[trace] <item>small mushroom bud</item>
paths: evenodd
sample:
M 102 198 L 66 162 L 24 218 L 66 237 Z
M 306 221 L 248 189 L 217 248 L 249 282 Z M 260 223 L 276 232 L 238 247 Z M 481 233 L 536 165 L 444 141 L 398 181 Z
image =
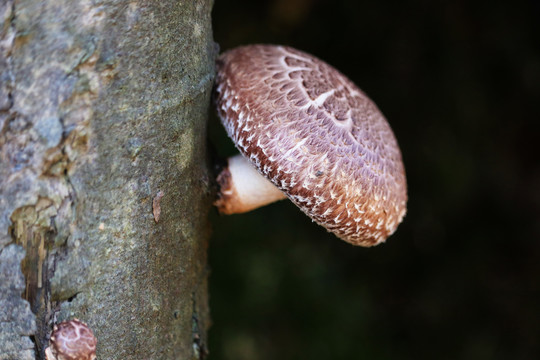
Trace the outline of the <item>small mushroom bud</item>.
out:
M 407 192 L 406 177 L 399 146 L 387 121 L 375 104 L 354 84 L 336 69 L 313 56 L 289 47 L 268 45 L 252 45 L 229 50 L 217 59 L 217 75 L 214 95 L 218 114 L 229 135 L 242 155 L 228 160 L 228 165 L 217 178 L 221 189 L 215 204 L 221 213 L 228 214 L 245 212 L 271 202 L 287 197 L 316 222 L 340 238 L 354 245 L 371 246 L 381 243 L 396 230 L 406 213 Z
M 46 360 L 94 360 L 96 357 L 96 348 L 97 340 L 89 327 L 84 323 L 76 319 L 66 321 L 54 326 L 53 332 L 50 339 L 50 346 L 45 350 Z

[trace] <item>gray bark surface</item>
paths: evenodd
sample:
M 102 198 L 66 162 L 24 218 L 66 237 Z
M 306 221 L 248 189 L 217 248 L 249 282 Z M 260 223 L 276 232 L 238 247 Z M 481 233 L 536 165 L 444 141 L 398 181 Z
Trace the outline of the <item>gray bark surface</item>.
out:
M 212 196 L 206 153 L 206 121 L 214 72 L 215 46 L 212 40 L 210 14 L 213 0 L 179 1 L 0 0 L 0 359 L 42 359 L 54 323 L 75 317 L 89 324 L 98 339 L 98 359 L 202 359 L 206 353 L 206 332 L 208 324 L 206 247 L 209 235 L 208 213 Z

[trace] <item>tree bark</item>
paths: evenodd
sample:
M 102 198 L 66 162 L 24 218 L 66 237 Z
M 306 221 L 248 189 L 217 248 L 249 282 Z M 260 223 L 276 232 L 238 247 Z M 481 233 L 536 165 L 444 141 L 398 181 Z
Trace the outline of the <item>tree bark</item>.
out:
M 0 359 L 42 359 L 54 323 L 75 317 L 89 324 L 98 339 L 97 356 L 101 359 L 202 359 L 206 353 L 206 332 L 208 324 L 206 248 L 209 235 L 207 213 L 211 205 L 211 177 L 206 155 L 206 121 L 217 52 L 212 39 L 210 16 L 212 0 L 185 1 L 1 0 L 0 8 Z

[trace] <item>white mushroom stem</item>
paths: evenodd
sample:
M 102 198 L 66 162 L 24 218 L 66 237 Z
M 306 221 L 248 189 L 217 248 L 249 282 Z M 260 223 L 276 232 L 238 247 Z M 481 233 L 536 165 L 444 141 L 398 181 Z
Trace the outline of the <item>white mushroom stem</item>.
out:
M 221 213 L 228 214 L 244 213 L 276 201 L 286 198 L 285 194 L 258 172 L 250 162 L 241 155 L 228 158 L 228 166 L 222 170 L 217 179 L 220 186 L 220 192 L 218 195 L 218 199 L 215 203 Z

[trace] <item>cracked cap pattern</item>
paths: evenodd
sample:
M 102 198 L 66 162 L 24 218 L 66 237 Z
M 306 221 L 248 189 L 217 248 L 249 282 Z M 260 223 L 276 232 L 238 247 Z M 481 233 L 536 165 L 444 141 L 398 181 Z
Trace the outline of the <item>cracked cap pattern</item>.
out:
M 50 347 L 54 360 L 94 360 L 96 357 L 96 349 L 97 341 L 91 329 L 84 323 L 76 319 L 62 322 L 60 324 L 56 325 L 50 339 L 51 346 Z
M 343 74 L 324 62 L 308 54 L 289 47 L 268 45 L 252 45 L 236 48 L 224 53 L 217 59 L 217 75 L 214 95 L 218 113 L 228 133 L 242 154 L 249 159 L 260 172 L 287 195 L 299 208 L 316 222 L 340 238 L 354 245 L 372 246 L 384 241 L 395 231 L 406 212 L 407 190 L 404 167 L 398 144 L 388 123 L 375 104 Z

